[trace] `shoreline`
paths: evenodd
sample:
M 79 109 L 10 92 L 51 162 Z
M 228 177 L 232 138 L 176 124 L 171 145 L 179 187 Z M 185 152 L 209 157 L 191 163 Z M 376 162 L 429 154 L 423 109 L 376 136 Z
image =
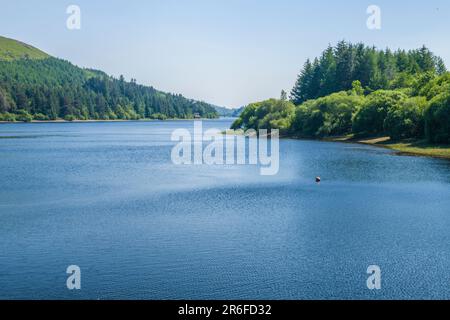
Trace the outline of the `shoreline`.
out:
M 368 137 L 362 138 L 357 138 L 350 134 L 345 136 L 334 136 L 323 138 L 316 138 L 318 139 L 304 137 L 284 135 L 285 136 L 280 136 L 280 139 L 285 139 L 324 142 L 330 142 L 366 145 L 395 151 L 395 155 L 400 155 L 421 157 L 425 157 L 450 160 L 450 145 L 440 144 L 433 144 L 429 143 L 425 140 L 410 139 L 400 140 L 393 140 L 387 136 Z M 226 134 L 225 130 L 222 134 Z
M 413 139 L 401 140 L 396 141 L 386 136 L 382 136 L 361 138 L 357 138 L 352 135 L 347 135 L 345 136 L 335 136 L 318 139 L 292 136 L 280 136 L 280 138 L 299 140 L 319 141 L 328 142 L 349 143 L 365 145 L 393 150 L 398 155 L 403 155 L 436 158 L 450 160 L 450 145 L 438 144 L 431 144 L 424 140 L 417 140 Z M 51 123 L 56 124 L 79 123 L 107 123 L 136 122 L 154 122 L 177 121 L 193 121 L 197 120 L 206 121 L 211 121 L 220 119 L 221 117 L 217 118 L 185 119 L 167 119 L 163 120 L 153 119 L 127 120 L 79 120 L 69 121 L 61 119 L 55 120 L 33 120 L 29 122 L 22 122 L 18 121 L 14 122 L 6 121 L 0 121 L 0 124 L 30 124 Z
M 109 123 L 132 122 L 154 122 L 177 121 L 193 121 L 197 120 L 206 121 L 217 120 L 221 118 L 211 118 L 189 119 L 180 119 L 174 118 L 176 119 L 167 119 L 163 120 L 155 119 L 150 119 L 128 120 L 77 120 L 69 121 L 61 119 L 55 120 L 33 120 L 28 122 L 20 121 L 0 121 L 0 124 L 24 124 L 29 123 L 27 124 L 52 123 L 106 123 L 111 122 Z
M 433 144 L 429 143 L 425 140 L 405 139 L 407 140 L 393 140 L 389 137 L 385 136 L 379 137 L 356 138 L 351 135 L 347 136 L 340 136 L 321 139 L 321 141 L 347 143 L 353 143 L 372 146 L 392 150 L 398 155 L 416 156 L 423 157 L 427 157 L 450 160 L 450 145 L 438 144 Z

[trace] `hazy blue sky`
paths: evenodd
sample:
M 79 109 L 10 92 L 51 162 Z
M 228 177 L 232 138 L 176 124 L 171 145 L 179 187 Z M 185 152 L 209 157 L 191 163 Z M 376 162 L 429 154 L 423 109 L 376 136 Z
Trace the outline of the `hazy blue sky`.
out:
M 186 96 L 229 107 L 237 107 L 253 101 L 279 96 L 281 89 L 289 90 L 293 85 L 297 74 L 307 57 L 314 58 L 330 43 L 334 44 L 342 39 L 384 47 L 414 49 L 424 44 L 450 64 L 450 2 L 446 0 L 411 1 L 401 0 L 358 0 L 338 1 L 313 0 L 142 0 L 115 1 L 87 0 L 44 0 L 40 1 L 18 0 L 10 1 L 0 0 L 0 35 L 22 40 L 40 48 L 55 56 L 66 59 L 80 66 L 101 69 L 115 76 L 122 74 L 128 79 L 135 78 L 140 82 L 167 91 L 181 93 Z M 81 30 L 71 31 L 66 28 L 66 7 L 71 4 L 80 5 L 82 17 Z M 367 7 L 373 4 L 380 6 L 382 11 L 382 30 L 372 31 L 366 27 Z

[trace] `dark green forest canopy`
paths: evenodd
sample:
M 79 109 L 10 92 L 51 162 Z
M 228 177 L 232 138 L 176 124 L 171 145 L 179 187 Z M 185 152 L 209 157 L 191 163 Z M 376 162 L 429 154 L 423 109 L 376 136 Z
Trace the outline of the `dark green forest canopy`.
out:
M 432 53 L 425 46 L 419 49 L 410 51 L 398 50 L 394 52 L 389 49 L 381 50 L 361 44 L 353 44 L 341 41 L 334 47 L 329 46 L 320 56 L 312 61 L 307 60 L 297 79 L 296 83 L 291 92 L 291 99 L 296 104 L 328 95 L 332 93 L 351 89 L 353 81 L 358 80 L 368 93 L 382 89 L 393 89 L 411 86 L 415 76 L 422 73 L 430 72 L 442 75 L 446 70 L 443 60 Z
M 19 54 L 21 46 L 25 50 L 30 50 L 28 45 L 16 42 L 14 48 L 15 55 L 20 57 L 16 59 L 0 59 L 0 120 L 9 121 L 51 120 L 60 119 L 73 120 L 77 119 L 82 120 L 94 119 L 103 120 L 112 120 L 119 119 L 132 120 L 145 118 L 150 119 L 160 119 L 175 118 L 188 119 L 198 116 L 206 118 L 214 118 L 218 116 L 214 107 L 210 104 L 185 98 L 181 95 L 165 93 L 150 87 L 140 85 L 133 79 L 129 82 L 125 81 L 123 77 L 116 79 L 100 71 L 80 68 L 66 61 L 48 56 L 43 56 L 34 51 L 37 58 Z M 12 47 L 10 39 L 7 47 Z
M 233 129 L 279 129 L 283 135 L 313 138 L 344 135 L 365 136 L 389 136 L 394 139 L 420 139 L 425 138 L 434 143 L 450 143 L 450 74 L 446 70 L 443 60 L 436 56 L 425 47 L 409 51 L 400 50 L 393 52 L 388 49 L 383 51 L 360 44 L 354 45 L 341 41 L 336 47 L 329 47 L 313 63 L 307 61 L 297 80 L 291 94 L 291 101 L 285 101 L 285 94 L 281 100 L 273 99 L 248 105 L 234 125 Z

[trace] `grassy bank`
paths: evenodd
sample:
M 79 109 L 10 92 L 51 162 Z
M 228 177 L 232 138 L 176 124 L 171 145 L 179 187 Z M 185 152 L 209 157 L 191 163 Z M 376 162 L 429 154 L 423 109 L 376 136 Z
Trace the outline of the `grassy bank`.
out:
M 432 157 L 450 159 L 450 145 L 443 145 L 431 144 L 424 140 L 415 140 L 393 141 L 388 137 L 360 138 L 355 138 L 353 135 L 327 138 L 326 141 L 343 142 L 347 142 L 364 144 L 387 148 L 396 151 L 401 154 Z

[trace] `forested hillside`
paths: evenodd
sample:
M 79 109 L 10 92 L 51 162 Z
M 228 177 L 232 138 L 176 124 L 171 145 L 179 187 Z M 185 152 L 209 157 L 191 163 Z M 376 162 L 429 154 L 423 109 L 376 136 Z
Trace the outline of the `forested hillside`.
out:
M 215 108 L 219 115 L 223 117 L 238 117 L 241 113 L 243 111 L 244 107 L 239 108 L 235 109 L 231 109 L 223 107 L 216 106 Z
M 280 129 L 284 135 L 319 138 L 342 135 L 367 136 L 389 136 L 393 139 L 421 139 L 426 138 L 433 143 L 450 143 L 450 74 L 446 70 L 443 60 L 432 53 L 425 47 L 407 52 L 402 50 L 393 53 L 388 49 L 383 51 L 360 44 L 356 45 L 341 42 L 335 47 L 330 47 L 324 51 L 320 58 L 315 59 L 313 63 L 307 61 L 297 80 L 291 94 L 291 101 L 274 99 L 251 104 L 244 110 L 240 118 L 233 124 L 233 128 L 254 129 Z
M 217 113 L 212 105 L 202 102 L 191 100 L 179 95 L 164 93 L 153 88 L 137 84 L 133 79 L 129 82 L 125 81 L 123 77 L 116 79 L 98 71 L 79 68 L 68 62 L 48 56 L 25 44 L 12 40 L 1 38 L 0 47 L 0 120 L 9 121 L 56 120 L 56 119 L 79 120 L 95 119 L 100 120 L 112 120 L 121 119 L 128 120 L 143 119 L 192 118 L 197 114 L 202 117 L 209 118 L 217 117 Z

